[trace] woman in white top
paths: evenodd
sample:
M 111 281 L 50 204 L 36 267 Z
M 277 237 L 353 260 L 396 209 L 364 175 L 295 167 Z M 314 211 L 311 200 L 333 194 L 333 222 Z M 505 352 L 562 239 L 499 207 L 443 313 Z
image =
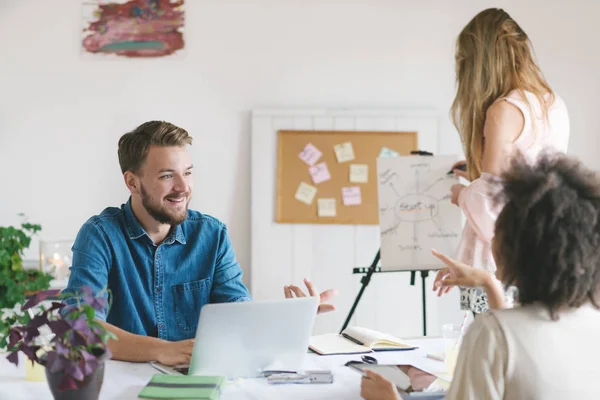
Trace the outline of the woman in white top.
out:
M 447 400 L 502 399 L 599 399 L 600 355 L 600 175 L 588 169 L 576 160 L 560 154 L 543 153 L 534 165 L 521 156 L 516 158 L 509 171 L 503 174 L 499 199 L 504 206 L 496 221 L 493 252 L 498 267 L 497 274 L 504 285 L 517 286 L 519 307 L 503 310 L 505 299 L 502 285 L 491 272 L 469 266 L 434 252 L 446 265 L 434 285 L 440 289 L 455 286 L 482 287 L 488 296 L 491 311 L 475 319 L 463 340 L 450 389 L 446 396 Z M 361 395 L 368 400 L 400 399 L 393 385 L 382 376 L 370 373 L 363 379 Z
M 498 187 L 494 182 L 507 165 L 511 155 L 519 151 L 533 161 L 542 149 L 549 148 L 559 152 L 566 152 L 570 130 L 567 109 L 562 99 L 552 91 L 534 60 L 532 47 L 528 37 L 520 27 L 504 10 L 492 8 L 480 12 L 464 28 L 457 39 L 456 60 L 457 92 L 452 108 L 454 123 L 460 134 L 466 158 L 467 171 L 454 170 L 456 174 L 472 181 L 468 187 L 458 183 L 452 187 L 452 202 L 462 208 L 467 220 L 455 258 L 466 264 L 492 272 L 497 269 L 490 249 L 494 226 L 501 204 L 496 206 L 491 200 Z M 479 313 L 487 311 L 487 301 L 484 293 L 479 289 L 461 289 L 461 309 Z

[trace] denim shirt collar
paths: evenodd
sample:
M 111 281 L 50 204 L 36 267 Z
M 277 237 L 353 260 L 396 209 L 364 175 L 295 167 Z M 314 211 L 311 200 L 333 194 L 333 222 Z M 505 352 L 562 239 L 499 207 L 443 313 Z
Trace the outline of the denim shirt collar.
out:
M 124 206 L 124 214 L 130 239 L 138 239 L 145 235 L 150 239 L 149 236 L 139 222 L 132 209 L 131 204 L 131 196 Z M 178 224 L 172 229 L 163 242 L 166 244 L 172 244 L 176 241 L 182 244 L 186 244 L 186 239 L 183 231 L 182 224 Z

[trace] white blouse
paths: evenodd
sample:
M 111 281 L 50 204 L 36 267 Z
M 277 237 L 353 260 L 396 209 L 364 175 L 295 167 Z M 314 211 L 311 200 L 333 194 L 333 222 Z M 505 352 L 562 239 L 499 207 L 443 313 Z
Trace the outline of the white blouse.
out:
M 513 399 L 517 400 L 538 399 L 548 400 L 557 399 L 600 399 L 600 310 L 588 305 L 561 312 L 557 321 L 551 320 L 547 309 L 538 305 L 529 305 L 523 307 L 489 312 L 478 316 L 469 328 L 461 347 L 452 383 L 446 398 L 460 400 Z

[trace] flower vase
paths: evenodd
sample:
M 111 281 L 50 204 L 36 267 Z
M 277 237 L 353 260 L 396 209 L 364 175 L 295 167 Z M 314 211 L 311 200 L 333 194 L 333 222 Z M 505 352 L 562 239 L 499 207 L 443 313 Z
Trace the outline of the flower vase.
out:
M 103 381 L 104 373 L 104 363 L 101 363 L 93 373 L 85 377 L 83 381 L 78 384 L 78 388 L 61 391 L 58 388 L 65 373 L 64 369 L 53 374 L 46 369 L 46 376 L 49 387 L 55 400 L 98 400 Z

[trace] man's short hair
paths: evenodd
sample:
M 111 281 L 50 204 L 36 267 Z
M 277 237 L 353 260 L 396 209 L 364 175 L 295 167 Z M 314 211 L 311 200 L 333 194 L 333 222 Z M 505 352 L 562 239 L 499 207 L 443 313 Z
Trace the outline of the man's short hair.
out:
M 501 201 L 505 204 L 496 222 L 495 232 L 496 260 L 503 267 L 503 283 L 518 287 L 518 298 L 521 305 L 540 303 L 547 307 L 553 319 L 558 317 L 557 312 L 563 308 L 576 308 L 589 301 L 599 309 L 600 269 L 600 176 L 577 160 L 562 154 L 543 153 L 535 164 L 528 163 L 521 154 L 512 161 L 511 167 L 502 177 Z
M 162 121 L 150 121 L 142 124 L 133 130 L 123 135 L 120 139 L 118 145 L 118 154 L 119 162 L 122 172 L 130 171 L 137 174 L 146 159 L 149 149 L 151 145 L 167 147 L 191 145 L 193 140 L 186 130 L 168 122 Z

